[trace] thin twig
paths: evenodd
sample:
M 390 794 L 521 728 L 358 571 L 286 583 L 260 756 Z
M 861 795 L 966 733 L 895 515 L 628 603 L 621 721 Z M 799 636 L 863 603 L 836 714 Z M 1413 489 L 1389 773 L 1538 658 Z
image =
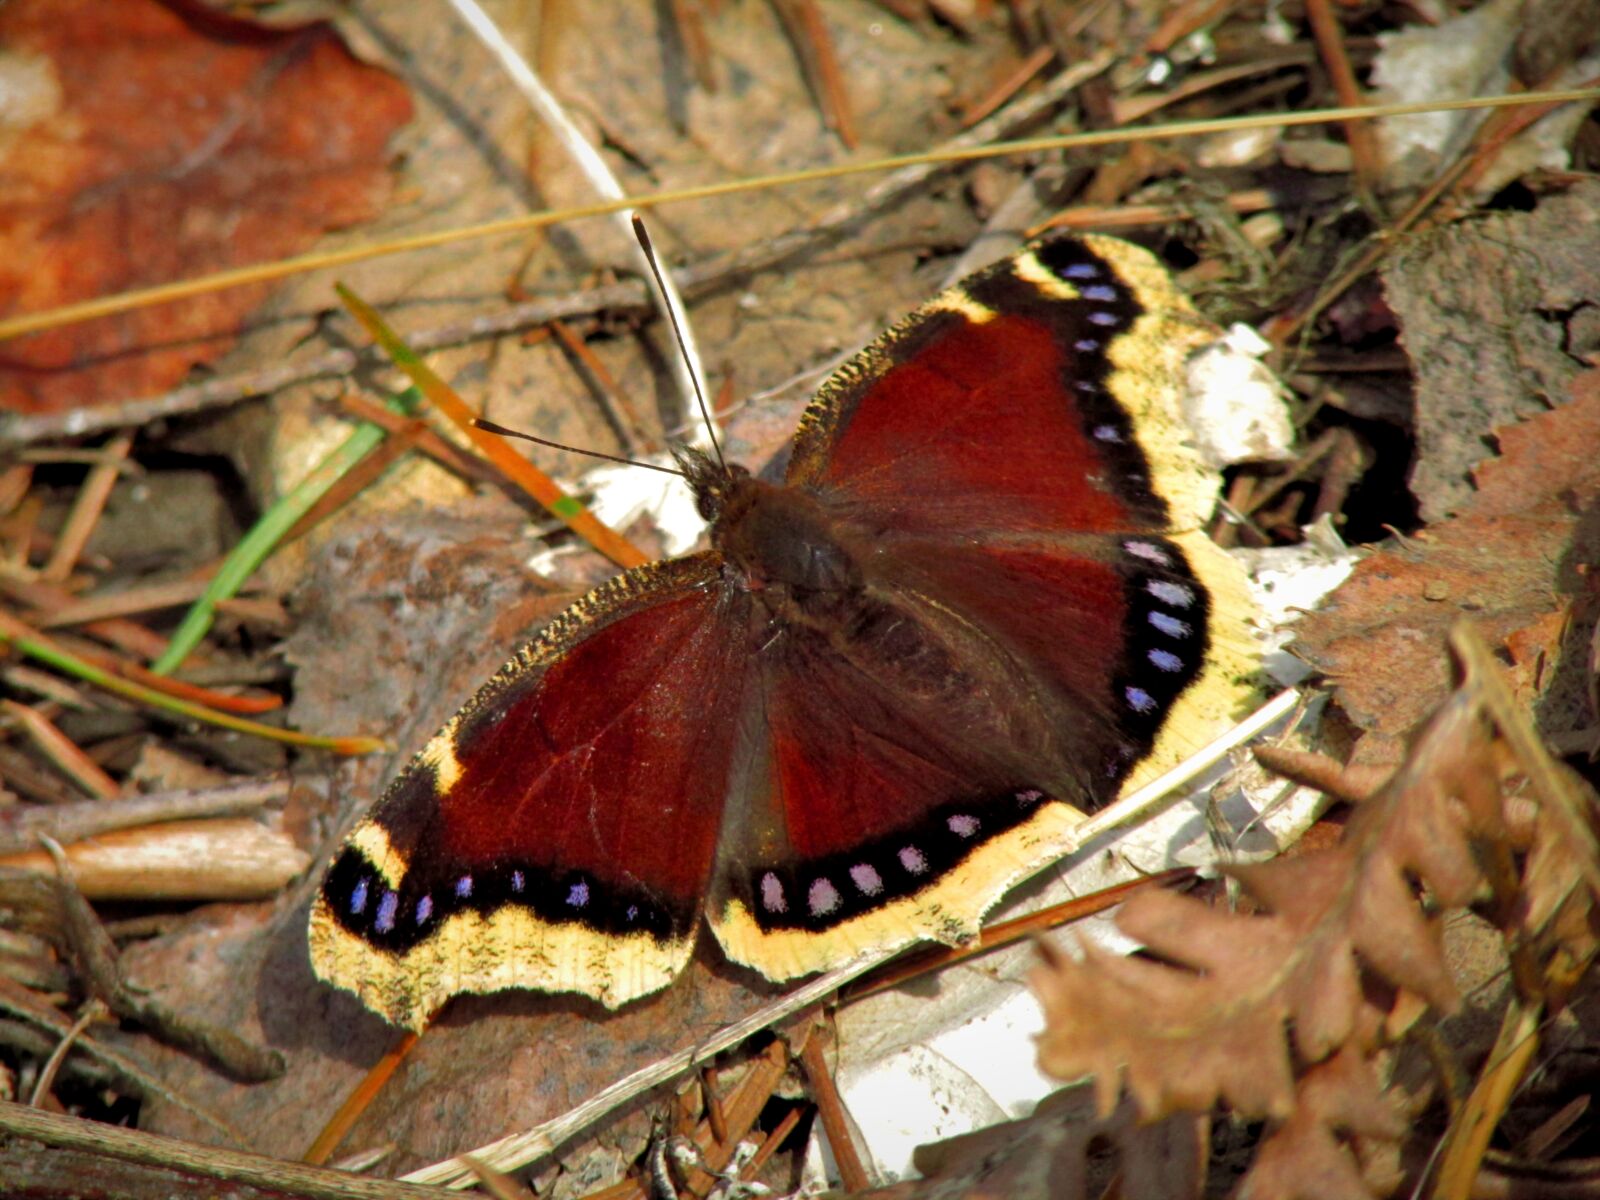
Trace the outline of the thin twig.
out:
M 72 1047 L 87 1030 L 89 1025 L 110 1015 L 103 1003 L 97 999 L 92 999 L 84 1007 L 82 1013 L 56 1044 L 41 1070 L 29 1099 L 30 1106 L 37 1108 L 51 1091 L 55 1080 Z
M 566 352 L 579 364 L 604 412 L 621 436 L 624 456 L 634 457 L 643 446 L 643 453 L 654 453 L 660 449 L 659 441 L 649 435 L 638 411 L 631 398 L 602 361 L 566 321 L 553 321 L 549 327 Z
M 770 1044 L 723 1105 L 728 1137 L 707 1156 L 707 1165 L 714 1170 L 720 1170 L 727 1165 L 739 1142 L 753 1127 L 787 1071 L 793 1053 L 808 1044 L 813 1017 L 804 1016 L 791 1023 L 797 1027 L 791 1030 L 789 1042 L 780 1037 Z
M 1008 72 L 979 99 L 969 104 L 959 120 L 962 127 L 969 126 L 989 116 L 1007 102 L 1055 59 L 1057 52 L 1054 46 L 1047 43 L 1036 48 L 1024 58 L 1013 64 Z
M 1364 99 L 1344 44 L 1343 32 L 1329 0 L 1307 0 L 1306 13 L 1319 54 L 1341 104 L 1351 106 L 1361 103 Z M 1369 200 L 1375 193 L 1382 166 L 1372 128 L 1366 121 L 1345 122 L 1344 129 L 1352 160 L 1352 173 L 1358 195 Z
M 90 711 L 97 706 L 85 693 L 60 677 L 43 670 L 19 664 L 0 667 L 0 682 L 9 685 L 14 693 L 33 694 L 49 701 L 60 709 L 81 712 Z M 0 817 L 4 816 L 5 808 L 0 805 Z
M 103 769 L 57 727 L 50 719 L 37 709 L 7 698 L 0 698 L 0 712 L 10 714 L 22 728 L 36 748 L 46 756 L 54 766 L 90 795 L 108 799 L 120 794 L 120 787 Z
M 120 433 L 113 436 L 101 450 L 105 460 L 92 467 L 79 490 L 71 511 L 58 537 L 50 558 L 39 574 L 49 582 L 60 582 L 67 579 L 92 535 L 120 473 L 122 462 L 127 457 L 133 442 L 131 434 Z
M 811 1036 L 799 1056 L 844 1188 L 848 1192 L 863 1191 L 871 1184 L 854 1144 L 845 1110 L 824 1057 L 821 1036 Z
M 28 806 L 0 808 L 0 855 L 34 850 L 42 833 L 66 844 L 114 831 L 170 821 L 248 814 L 288 795 L 288 779 L 280 777 L 212 788 L 163 792 L 47 807 Z
M 696 0 L 671 0 L 670 11 L 672 26 L 677 34 L 678 41 L 690 63 L 697 84 L 707 93 L 716 93 L 717 87 L 712 50 Z
M 400 1182 L 364 1178 L 344 1172 L 286 1162 L 247 1152 L 225 1150 L 67 1116 L 56 1115 L 9 1102 L 0 1102 L 0 1131 L 52 1147 L 79 1150 L 104 1157 L 145 1164 L 210 1179 L 248 1185 L 314 1200 L 441 1200 L 450 1193 Z
M 1146 54 L 1166 54 L 1182 40 L 1219 21 L 1237 4 L 1237 0 L 1194 0 L 1190 3 L 1177 5 L 1166 16 L 1160 25 L 1146 40 L 1142 48 Z
M 801 1107 L 791 1108 L 778 1124 L 765 1138 L 739 1176 L 743 1179 L 754 1179 L 778 1147 L 791 1134 L 802 1118 L 804 1111 Z
M 977 938 L 960 946 L 934 946 L 911 953 L 842 991 L 840 1004 L 850 1004 L 922 976 L 1108 910 L 1128 900 L 1133 893 L 1151 887 L 1174 887 L 1196 879 L 1196 868 L 1178 867 L 1127 881 L 1029 913 L 984 927 Z
M 626 201 L 626 192 L 600 153 L 589 141 L 528 63 L 475 0 L 447 0 L 461 19 L 492 53 L 516 90 L 522 95 L 567 152 L 591 186 L 604 200 Z M 635 246 L 630 227 L 636 213 L 623 207 L 612 214 L 641 275 L 652 281 L 652 296 L 663 314 L 674 306 L 681 309 L 684 303 L 670 274 L 654 278 Z M 692 412 L 695 395 L 703 391 L 704 371 L 697 344 L 688 334 L 683 360 L 672 359 L 671 367 L 686 412 Z
M 0 470 L 0 516 L 10 515 L 31 491 L 34 471 L 32 463 L 25 461 L 19 461 Z
M 1559 106 L 1549 105 L 1531 105 L 1526 107 L 1508 110 L 1492 114 L 1478 131 L 1474 139 L 1477 149 L 1448 188 L 1453 196 L 1460 196 L 1474 188 L 1487 170 L 1493 165 L 1508 142 L 1545 118 Z M 1586 82 L 1591 84 L 1596 81 L 1592 78 Z
M 142 660 L 154 657 L 165 648 L 168 640 L 145 627 L 129 619 L 113 617 L 90 622 L 81 630 Z M 39 580 L 26 580 L 0 573 L 0 593 L 37 611 L 53 612 L 77 603 L 79 598 L 64 587 Z
M 713 1064 L 705 1064 L 700 1073 L 700 1082 L 705 1108 L 707 1123 L 715 1140 L 719 1142 L 728 1142 L 728 1126 L 721 1099 L 716 1090 L 715 1072 Z
M 648 561 L 648 555 L 598 519 L 586 505 L 526 459 L 514 452 L 506 441 L 480 427 L 470 406 L 389 326 L 372 306 L 340 284 L 336 289 L 345 306 L 433 406 L 472 442 L 475 448 L 501 472 L 600 553 L 622 568 L 632 567 Z
M 833 131 L 847 150 L 854 150 L 859 144 L 848 94 L 833 42 L 815 0 L 774 0 L 773 6 L 783 23 L 820 109 L 825 127 Z
M 54 771 L 47 771 L 33 757 L 0 740 L 0 778 L 10 790 L 31 800 L 54 806 L 67 805 L 81 800 L 81 795 L 69 786 Z
M 131 1057 L 111 1049 L 90 1036 L 79 1035 L 73 1052 L 85 1055 L 115 1075 L 117 1089 L 141 1099 L 158 1100 L 170 1104 L 191 1116 L 236 1145 L 246 1145 L 246 1139 L 242 1133 L 174 1091 L 161 1079 Z M 71 1025 L 61 1013 L 12 981 L 0 976 L 0 1010 L 32 1026 L 43 1029 L 58 1037 L 66 1033 Z M 19 1106 L 0 1105 L 5 1111 Z M 0 1130 L 6 1127 L 0 1120 Z
M 366 754 L 385 747 L 381 739 L 360 736 L 328 737 L 305 734 L 243 719 L 159 692 L 150 687 L 117 677 L 78 656 L 68 653 L 50 639 L 0 610 L 0 644 L 9 644 L 18 652 L 70 673 L 98 687 L 139 703 L 218 726 L 291 744 L 328 749 L 340 754 Z
M 432 459 L 442 467 L 470 482 L 490 483 L 499 486 L 504 484 L 504 477 L 483 460 L 449 443 L 418 418 L 403 416 L 356 392 L 344 392 L 337 400 L 338 405 L 353 417 L 380 426 L 391 434 L 411 438 L 418 452 Z
M 303 1161 L 316 1165 L 325 1163 L 374 1098 L 418 1044 L 421 1035 L 414 1031 L 408 1030 L 403 1032 L 328 1120 L 303 1156 Z
M 138 663 L 108 652 L 91 643 L 80 643 L 72 647 L 80 659 L 123 680 L 148 688 L 166 695 L 228 713 L 243 715 L 258 715 L 283 708 L 282 697 L 271 693 L 257 692 L 245 694 L 221 692 L 194 682 L 156 675 Z M 236 599 L 220 603 L 219 609 L 242 619 L 256 620 L 269 625 L 281 610 L 276 601 L 269 599 L 248 600 Z M 271 606 L 273 617 L 251 616 L 242 606 L 253 605 Z M 98 628 L 107 623 L 96 621 L 84 626 L 85 631 Z
M 1104 834 L 1142 822 L 1176 796 L 1178 790 L 1202 775 L 1234 750 L 1244 745 L 1291 713 L 1301 700 L 1295 689 L 1287 689 L 1273 697 L 1247 718 L 1166 772 L 1084 820 L 1073 832 L 1075 848 L 1080 849 Z
M 467 1161 L 472 1168 L 481 1186 L 496 1200 L 536 1200 L 533 1192 L 524 1187 L 510 1176 L 469 1157 Z
M 284 530 L 278 543 L 280 549 L 304 536 L 379 480 L 395 465 L 418 448 L 416 435 L 427 428 L 422 418 L 412 417 L 408 425 L 397 432 L 384 429 L 385 435 L 382 441 L 332 484 Z M 216 601 L 216 609 L 221 612 L 229 605 L 239 603 L 236 598 Z
M 40 839 L 55 863 L 63 930 L 86 983 L 94 994 L 117 1016 L 137 1022 L 159 1039 L 204 1060 L 243 1082 L 261 1082 L 281 1076 L 287 1065 L 282 1052 L 254 1044 L 226 1028 L 200 1021 L 171 1009 L 155 997 L 126 983 L 120 969 L 116 947 L 77 887 L 70 865 L 60 845 L 45 835 Z
M 281 544 L 285 534 L 341 480 L 389 440 L 379 426 L 360 423 L 339 444 L 328 451 L 298 481 L 271 504 L 233 546 L 209 578 L 205 591 L 186 612 L 161 657 L 150 664 L 150 670 L 157 675 L 171 675 L 200 644 L 212 627 L 222 603 L 235 598 L 251 576 Z M 422 398 L 413 388 L 388 398 L 386 403 L 404 416 L 413 415 Z
M 54 607 L 38 616 L 34 622 L 37 628 L 44 629 L 81 625 L 117 617 L 123 617 L 187 605 L 205 592 L 208 579 L 196 577 L 135 586 L 109 594 L 86 597 L 62 607 Z

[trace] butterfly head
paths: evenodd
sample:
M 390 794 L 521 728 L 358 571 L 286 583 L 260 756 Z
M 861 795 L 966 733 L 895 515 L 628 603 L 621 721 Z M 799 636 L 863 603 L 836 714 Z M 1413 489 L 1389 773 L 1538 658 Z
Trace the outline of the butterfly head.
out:
M 672 448 L 672 453 L 695 495 L 698 513 L 708 522 L 715 522 L 725 508 L 730 497 L 750 475 L 747 469 L 737 464 L 724 464 L 711 458 L 693 446 L 681 445 Z

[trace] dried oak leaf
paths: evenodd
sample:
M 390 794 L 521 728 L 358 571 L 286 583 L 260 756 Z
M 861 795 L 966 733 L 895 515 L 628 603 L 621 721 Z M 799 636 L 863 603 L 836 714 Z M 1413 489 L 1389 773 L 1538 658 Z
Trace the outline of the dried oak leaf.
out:
M 1093 1073 L 1102 1112 L 1114 1104 L 1123 1079 L 1146 1115 L 1208 1108 L 1219 1099 L 1244 1114 L 1285 1119 L 1295 1110 L 1295 1080 L 1285 1023 L 1291 1021 L 1299 1061 L 1319 1063 L 1349 1044 L 1368 1050 L 1383 1040 L 1386 1016 L 1369 997 L 1364 972 L 1449 1012 L 1458 1000 L 1443 954 L 1439 923 L 1423 915 L 1412 880 L 1420 880 L 1441 906 L 1463 906 L 1483 883 L 1468 836 L 1469 829 L 1493 836 L 1498 829 L 1498 794 L 1477 761 L 1464 761 L 1451 742 L 1478 720 L 1468 700 L 1458 696 L 1434 718 L 1408 761 L 1383 790 L 1356 811 L 1337 846 L 1298 857 L 1228 869 L 1265 913 L 1250 916 L 1222 911 L 1186 896 L 1156 891 L 1139 894 L 1122 908 L 1117 925 L 1162 961 L 1122 958 L 1085 944 L 1083 961 L 1057 960 L 1035 980 L 1048 1017 L 1039 1052 L 1042 1069 L 1061 1078 Z
M 1600 840 L 1596 834 L 1596 822 L 1600 815 L 1600 798 L 1586 780 L 1564 764 L 1549 762 L 1543 777 L 1556 795 L 1542 795 L 1534 817 L 1532 842 L 1522 874 L 1522 896 L 1514 911 L 1516 935 L 1530 948 L 1542 972 L 1544 992 L 1552 1007 L 1561 1007 L 1600 952 Z
M 1295 1113 L 1263 1141 L 1239 1194 L 1242 1200 L 1259 1200 L 1266 1197 L 1285 1200 L 1369 1200 L 1374 1193 L 1387 1194 L 1400 1180 L 1389 1161 L 1393 1155 L 1372 1154 L 1367 1162 L 1357 1162 L 1333 1134 L 1334 1128 L 1367 1138 L 1379 1146 L 1391 1146 L 1406 1135 L 1406 1121 L 1381 1088 L 1372 1060 L 1348 1046 L 1330 1059 L 1307 1070 L 1299 1083 Z
M 1581 564 L 1600 561 L 1600 390 L 1600 371 L 1589 371 L 1574 383 L 1570 403 L 1497 433 L 1501 455 L 1476 469 L 1478 490 L 1460 514 L 1365 559 L 1324 609 L 1304 617 L 1296 648 L 1336 683 L 1339 703 L 1360 727 L 1381 736 L 1378 747 L 1356 752 L 1361 761 L 1394 760 L 1398 739 L 1444 699 L 1451 685 L 1444 646 L 1447 629 L 1466 612 L 1493 646 L 1517 644 L 1519 662 L 1541 661 L 1538 718 L 1542 733 L 1564 733 L 1593 724 L 1584 666 L 1600 598 Z M 1566 620 L 1550 621 L 1550 613 L 1570 609 Z
M 0 315 L 17 314 L 302 252 L 326 231 L 367 220 L 388 197 L 387 142 L 413 112 L 405 86 L 384 71 L 356 61 L 326 23 L 278 33 L 213 14 L 142 0 L 17 0 L 0 8 L 0 45 L 6 46 L 7 95 L 16 99 L 0 132 L 7 181 L 0 197 Z M 241 318 L 268 294 L 262 283 L 34 334 L 0 346 L 0 410 L 53 411 L 167 389 L 197 364 L 213 361 L 233 344 Z

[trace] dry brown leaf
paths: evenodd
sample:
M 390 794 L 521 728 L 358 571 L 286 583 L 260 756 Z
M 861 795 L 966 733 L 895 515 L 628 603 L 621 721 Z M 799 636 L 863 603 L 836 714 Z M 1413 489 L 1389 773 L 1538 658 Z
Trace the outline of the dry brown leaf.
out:
M 1041 1067 L 1062 1077 L 1094 1073 L 1103 1112 L 1114 1103 L 1124 1071 L 1130 1091 L 1149 1116 L 1223 1102 L 1245 1115 L 1285 1118 L 1295 1109 L 1293 1068 L 1285 1022 L 1293 1020 L 1294 1051 L 1303 1062 L 1320 1062 L 1348 1044 L 1371 1050 L 1380 1040 L 1386 1013 L 1373 1008 L 1364 986 L 1362 967 L 1392 988 L 1408 990 L 1447 1012 L 1458 1000 L 1443 957 L 1439 926 L 1422 912 L 1411 881 L 1421 880 L 1440 904 L 1459 907 L 1471 901 L 1483 881 L 1456 806 L 1466 797 L 1474 826 L 1495 823 L 1471 777 L 1479 761 L 1458 772 L 1437 748 L 1454 743 L 1476 718 L 1471 705 L 1459 701 L 1441 712 L 1420 740 L 1412 759 L 1378 795 L 1358 809 L 1338 846 L 1319 852 L 1229 870 L 1266 913 L 1252 916 L 1223 912 L 1190 897 L 1164 892 L 1141 893 L 1123 907 L 1117 924 L 1164 962 L 1120 958 L 1086 945 L 1082 963 L 1058 960 L 1039 986 L 1051 1027 L 1041 1044 Z
M 1242 1194 L 1257 1198 L 1364 1197 L 1389 1194 L 1400 1182 L 1400 1150 L 1408 1125 L 1383 1076 L 1386 1049 L 1419 1015 L 1422 1001 L 1441 1013 L 1455 1006 L 1458 991 L 1443 954 L 1440 911 L 1478 906 L 1496 918 L 1511 947 L 1516 984 L 1534 1005 L 1561 1004 L 1596 958 L 1600 853 L 1592 827 L 1600 803 L 1580 777 L 1555 763 L 1537 742 L 1480 640 L 1461 628 L 1450 634 L 1466 679 L 1423 728 L 1404 763 L 1373 797 L 1359 805 L 1337 846 L 1227 871 L 1264 913 L 1240 916 L 1170 893 L 1143 893 L 1124 907 L 1117 924 L 1160 960 L 1121 959 L 1087 945 L 1080 963 L 1053 952 L 1035 980 L 1048 1020 L 1040 1045 L 1041 1067 L 1063 1077 L 1093 1073 L 1101 1112 L 1117 1101 L 1123 1079 L 1141 1112 L 1150 1117 L 1207 1109 L 1220 1100 L 1242 1115 L 1274 1117 L 1279 1123 L 1263 1142 Z M 1509 1096 L 1527 1067 L 1520 1061 L 1498 1090 Z M 1512 849 L 1532 841 L 1520 869 Z M 1476 1168 L 1469 1156 L 1455 1170 Z
M 0 314 L 22 313 L 302 252 L 323 232 L 370 218 L 387 196 L 387 140 L 412 114 L 406 88 L 383 70 L 355 62 L 327 24 L 274 33 L 216 14 L 183 16 L 154 0 L 19 0 L 0 9 L 0 39 L 12 61 L 10 85 L 25 80 L 4 149 L 7 177 L 0 224 Z M 268 293 L 261 284 L 37 334 L 7 344 L 0 359 L 0 409 L 53 410 L 160 391 L 231 347 L 240 319 Z
M 1371 1059 L 1348 1046 L 1330 1059 L 1307 1070 L 1299 1082 L 1294 1115 L 1263 1141 L 1240 1194 L 1242 1200 L 1370 1200 L 1371 1195 L 1384 1187 L 1385 1179 L 1372 1179 L 1331 1131 L 1338 1129 L 1378 1144 L 1396 1144 L 1407 1133 L 1404 1117 L 1384 1093 Z M 1387 1179 L 1391 1187 L 1398 1178 Z
M 1444 648 L 1447 631 L 1465 613 L 1495 647 L 1520 637 L 1523 657 L 1541 656 L 1539 718 L 1542 733 L 1565 732 L 1593 724 L 1582 663 L 1600 601 L 1578 564 L 1600 561 L 1600 524 L 1593 519 L 1600 491 L 1600 371 L 1590 371 L 1575 382 L 1570 403 L 1498 433 L 1502 456 L 1478 469 L 1479 492 L 1458 518 L 1445 521 L 1365 559 L 1328 605 L 1301 620 L 1297 645 L 1303 654 L 1337 684 L 1339 703 L 1359 726 L 1394 739 L 1408 731 L 1443 700 L 1451 685 Z M 1548 617 L 1573 609 L 1557 644 L 1551 644 Z
M 1451 514 L 1483 513 L 1467 479 L 1489 455 L 1485 442 L 1547 407 L 1563 405 L 1582 370 L 1588 310 L 1600 296 L 1600 187 L 1591 180 L 1543 198 L 1532 212 L 1485 213 L 1479 220 L 1454 223 L 1400 242 L 1383 271 L 1385 295 L 1402 325 L 1402 340 L 1416 375 L 1414 411 L 1418 447 L 1410 483 L 1425 518 L 1434 523 Z M 1507 513 L 1525 511 L 1529 497 L 1547 495 L 1552 491 L 1533 478 L 1534 489 Z

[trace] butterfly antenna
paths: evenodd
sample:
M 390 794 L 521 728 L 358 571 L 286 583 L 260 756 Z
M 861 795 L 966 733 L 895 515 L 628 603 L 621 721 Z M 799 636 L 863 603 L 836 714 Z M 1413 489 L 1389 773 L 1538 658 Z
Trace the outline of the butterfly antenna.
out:
M 663 273 L 647 230 L 640 216 L 636 212 L 631 218 L 634 231 L 653 276 L 661 304 L 666 314 L 695 393 L 701 414 L 719 467 L 726 467 L 696 362 L 689 352 L 684 332 L 686 316 L 683 312 L 676 292 L 665 286 Z
M 610 461 L 620 464 L 663 472 L 687 478 L 684 471 L 644 461 L 634 460 L 589 449 L 572 446 L 518 431 L 481 418 L 475 418 L 471 423 L 476 427 L 502 436 L 525 440 L 551 448 Z

